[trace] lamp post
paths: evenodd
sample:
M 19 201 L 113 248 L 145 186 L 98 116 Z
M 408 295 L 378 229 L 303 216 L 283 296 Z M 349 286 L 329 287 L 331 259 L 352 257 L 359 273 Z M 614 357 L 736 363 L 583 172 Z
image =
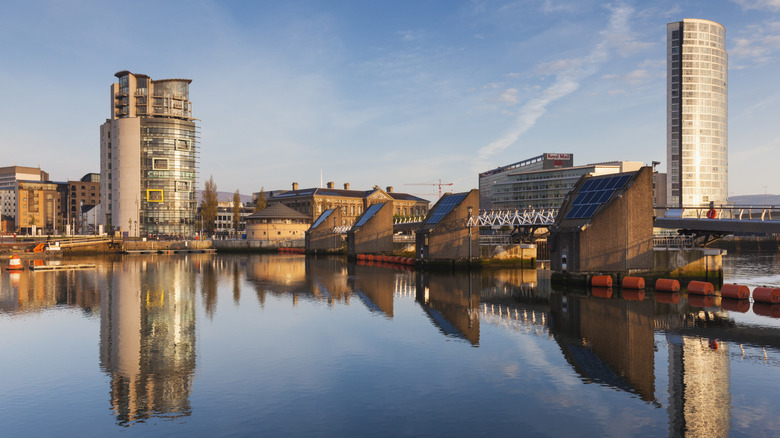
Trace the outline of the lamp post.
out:
M 467 223 L 468 231 L 468 256 L 469 264 L 471 263 L 472 257 L 472 228 L 470 224 L 471 216 L 472 218 L 472 206 L 468 206 L 467 208 L 468 214 L 468 219 Z

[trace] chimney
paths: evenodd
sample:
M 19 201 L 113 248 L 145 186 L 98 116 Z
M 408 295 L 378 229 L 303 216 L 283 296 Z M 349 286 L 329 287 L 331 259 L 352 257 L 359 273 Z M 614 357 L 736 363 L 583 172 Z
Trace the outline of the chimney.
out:
M 391 193 L 393 192 L 393 186 L 387 186 L 386 188 L 386 192 Z
M 334 188 L 334 182 L 328 182 L 327 184 L 327 188 L 332 189 Z
M 292 185 L 292 190 L 298 190 L 298 184 L 297 182 L 293 182 Z
M 344 190 L 349 190 L 350 185 L 349 183 L 345 183 L 343 184 Z

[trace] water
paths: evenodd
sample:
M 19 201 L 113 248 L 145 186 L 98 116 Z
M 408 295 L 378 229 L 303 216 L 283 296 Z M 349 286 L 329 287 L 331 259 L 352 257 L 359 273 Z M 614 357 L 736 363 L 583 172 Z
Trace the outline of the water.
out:
M 202 256 L 133 256 L 63 261 L 98 264 L 92 271 L 1 273 L 0 284 L 0 436 L 210 435 L 337 436 L 705 436 L 774 435 L 780 428 L 780 321 L 778 308 L 690 299 L 685 296 L 612 290 L 612 294 L 551 286 L 544 272 L 521 270 L 452 274 L 350 264 L 338 257 L 308 258 L 300 255 Z M 726 282 L 780 286 L 776 253 L 730 254 L 723 263 Z

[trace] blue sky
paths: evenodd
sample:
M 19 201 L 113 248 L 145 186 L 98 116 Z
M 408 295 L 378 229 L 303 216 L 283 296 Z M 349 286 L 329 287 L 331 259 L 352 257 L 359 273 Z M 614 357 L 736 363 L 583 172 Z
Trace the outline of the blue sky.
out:
M 109 87 L 121 69 L 150 75 L 153 79 L 192 78 L 190 95 L 201 130 L 200 186 L 212 174 L 220 191 L 287 189 L 294 180 L 304 187 L 319 186 L 321 179 L 362 189 L 378 185 L 431 198 L 437 187 L 411 184 L 446 182 L 457 192 L 476 188 L 478 172 L 548 152 L 572 152 L 577 164 L 614 160 L 660 161 L 665 169 L 665 89 L 666 23 L 687 18 L 707 18 L 726 25 L 729 57 L 729 194 L 780 193 L 779 67 L 780 45 L 780 0 L 654 1 L 522 0 L 360 1 L 76 1 L 4 1 L 0 6 L 0 97 L 0 165 L 41 166 L 55 180 L 75 179 L 99 169 L 99 126 L 110 115 Z

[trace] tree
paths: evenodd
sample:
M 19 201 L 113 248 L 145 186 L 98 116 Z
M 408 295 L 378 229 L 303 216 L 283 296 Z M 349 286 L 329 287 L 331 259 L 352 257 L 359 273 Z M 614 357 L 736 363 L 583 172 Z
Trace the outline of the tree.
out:
M 205 184 L 205 188 L 202 193 L 201 210 L 201 215 L 204 229 L 207 234 L 213 234 L 215 230 L 215 225 L 218 209 L 218 200 L 217 187 L 212 174 L 209 179 Z
M 267 201 L 263 186 L 261 186 L 261 190 L 258 195 L 255 201 L 255 207 L 256 207 L 255 211 L 260 211 L 267 207 Z
M 241 205 L 240 195 L 237 189 L 233 196 L 233 203 L 232 208 L 233 218 L 232 216 L 233 222 L 233 228 L 237 236 L 238 235 L 240 220 Z

